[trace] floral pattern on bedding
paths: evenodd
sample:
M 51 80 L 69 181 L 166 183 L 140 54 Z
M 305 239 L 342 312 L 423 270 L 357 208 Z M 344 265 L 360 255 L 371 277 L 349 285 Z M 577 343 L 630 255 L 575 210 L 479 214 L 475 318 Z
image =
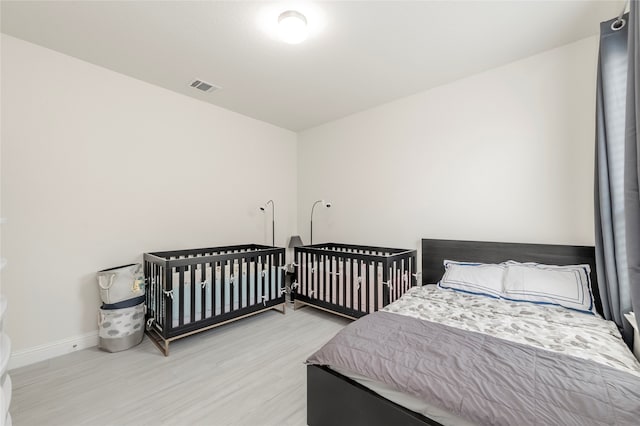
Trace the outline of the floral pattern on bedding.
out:
M 561 307 L 509 301 L 474 295 L 439 288 L 433 285 L 412 288 L 399 299 L 382 310 L 408 316 L 480 333 L 548 350 L 595 361 L 608 366 L 625 370 L 640 376 L 640 365 L 623 341 L 615 324 L 597 315 L 591 315 L 569 310 Z

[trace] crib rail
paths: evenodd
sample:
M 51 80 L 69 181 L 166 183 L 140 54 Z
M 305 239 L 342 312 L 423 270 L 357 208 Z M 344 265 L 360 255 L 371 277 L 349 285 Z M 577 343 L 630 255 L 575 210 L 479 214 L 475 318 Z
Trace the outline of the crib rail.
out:
M 367 246 L 339 243 L 331 243 L 326 243 L 304 246 L 304 248 L 308 249 L 337 251 L 358 254 L 358 253 L 363 254 L 379 256 L 390 256 L 407 252 L 411 252 L 412 250 L 393 248 L 374 246 Z
M 254 244 L 247 245 L 240 245 L 220 247 L 202 248 L 190 250 L 180 250 L 146 253 L 145 252 L 144 259 L 154 263 L 172 267 L 187 265 L 192 263 L 192 259 L 197 257 L 200 261 L 205 262 L 210 261 L 214 258 L 219 260 L 236 259 L 245 257 L 247 253 L 258 253 L 267 254 L 276 252 L 281 249 L 270 246 L 266 246 Z
M 294 255 L 295 276 L 296 280 L 292 287 L 292 297 L 298 303 L 307 304 L 352 318 L 357 318 L 380 309 L 398 298 L 412 286 L 418 284 L 415 279 L 416 265 L 416 251 L 412 250 L 333 243 L 326 243 L 295 248 Z
M 285 249 L 251 244 L 247 245 L 144 253 L 145 276 L 147 281 L 147 325 L 164 340 L 168 353 L 168 341 L 226 322 L 278 306 L 284 309 L 285 296 L 284 291 Z

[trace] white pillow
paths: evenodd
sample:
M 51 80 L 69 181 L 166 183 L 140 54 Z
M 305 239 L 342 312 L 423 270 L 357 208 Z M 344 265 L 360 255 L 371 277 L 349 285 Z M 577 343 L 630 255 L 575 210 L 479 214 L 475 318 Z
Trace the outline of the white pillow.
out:
M 520 263 L 513 261 L 504 262 L 506 266 L 506 272 L 504 278 L 504 292 L 503 297 L 508 300 L 557 305 L 567 308 L 589 313 L 595 312 L 590 280 L 590 265 L 570 265 L 566 266 L 546 265 L 535 263 Z
M 444 260 L 445 272 L 438 285 L 440 287 L 473 294 L 484 295 L 496 298 L 500 298 L 503 291 L 503 279 L 506 268 L 504 264 L 489 264 Z

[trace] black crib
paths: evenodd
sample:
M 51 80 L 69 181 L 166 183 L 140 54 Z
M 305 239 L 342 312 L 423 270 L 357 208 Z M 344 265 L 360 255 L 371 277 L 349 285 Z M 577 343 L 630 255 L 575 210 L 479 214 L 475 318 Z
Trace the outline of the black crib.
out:
M 148 253 L 144 253 L 144 268 L 147 285 L 146 299 L 147 309 L 147 334 L 166 357 L 169 353 L 169 343 L 180 338 L 271 309 L 285 313 L 284 273 L 285 269 L 285 249 L 260 245 L 243 245 Z
M 354 319 L 378 310 L 397 299 L 416 283 L 416 250 L 412 250 L 331 243 L 327 243 L 298 247 L 294 251 L 295 281 L 291 286 L 292 290 L 291 295 L 294 302 L 294 309 L 306 305 L 311 306 Z

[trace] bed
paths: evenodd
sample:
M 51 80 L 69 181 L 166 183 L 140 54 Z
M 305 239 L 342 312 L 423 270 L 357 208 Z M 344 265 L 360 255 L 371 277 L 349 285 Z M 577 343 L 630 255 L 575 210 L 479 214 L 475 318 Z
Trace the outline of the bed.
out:
M 416 250 L 333 243 L 325 243 L 313 245 L 296 247 L 294 253 L 295 281 L 292 285 L 291 295 L 295 309 L 304 306 L 310 306 L 352 319 L 358 318 L 380 309 L 397 299 L 416 283 Z
M 146 284 L 147 334 L 164 355 L 168 356 L 170 342 L 239 319 L 273 309 L 285 313 L 285 291 L 284 287 L 285 249 L 254 244 L 148 253 L 144 253 L 144 267 Z
M 411 289 L 400 299 L 379 312 L 365 317 L 348 326 L 307 361 L 307 423 L 312 426 L 333 425 L 372 425 L 561 424 L 637 424 L 640 413 L 640 366 L 621 339 L 615 325 L 596 316 L 555 306 L 493 299 L 483 296 L 425 286 Z M 595 278 L 594 247 L 437 240 L 422 240 L 423 284 L 437 283 L 443 275 L 445 259 L 471 262 L 498 263 L 508 261 L 535 262 L 551 265 L 589 264 L 594 310 L 601 311 Z

